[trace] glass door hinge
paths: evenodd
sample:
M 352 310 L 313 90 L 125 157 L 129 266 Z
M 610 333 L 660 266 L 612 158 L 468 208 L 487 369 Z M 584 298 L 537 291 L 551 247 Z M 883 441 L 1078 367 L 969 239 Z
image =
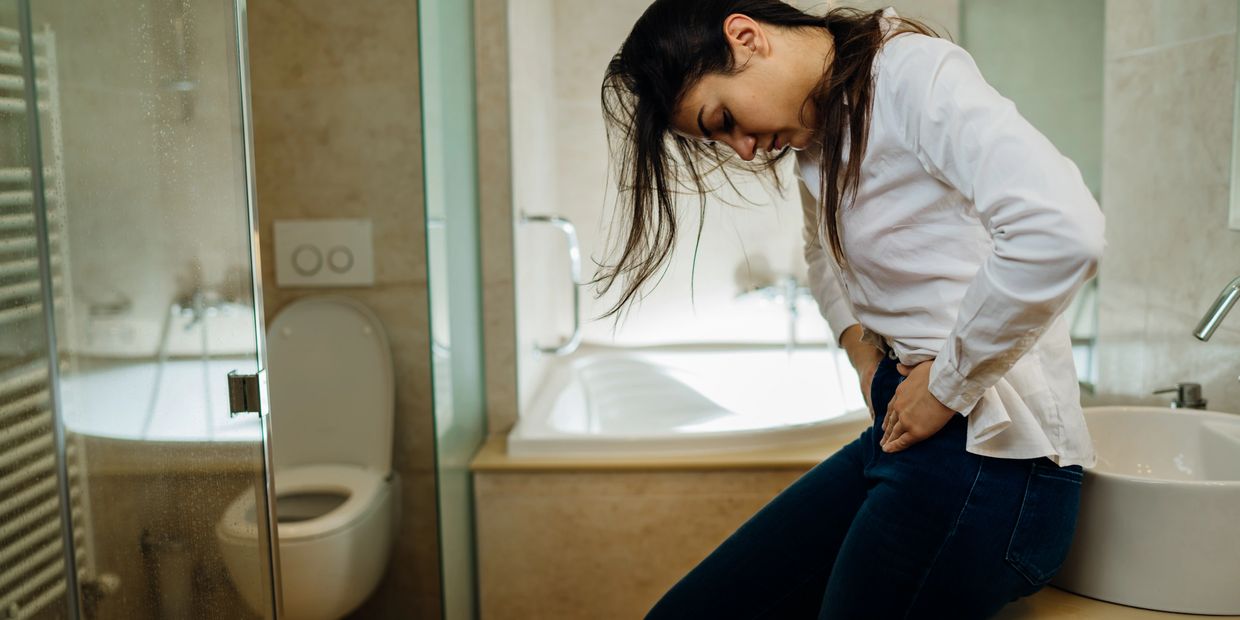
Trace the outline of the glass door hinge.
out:
M 264 413 L 262 396 L 265 391 L 263 387 L 265 371 L 261 371 L 256 374 L 241 374 L 236 371 L 228 373 L 228 382 L 230 417 L 234 417 L 242 413 Z

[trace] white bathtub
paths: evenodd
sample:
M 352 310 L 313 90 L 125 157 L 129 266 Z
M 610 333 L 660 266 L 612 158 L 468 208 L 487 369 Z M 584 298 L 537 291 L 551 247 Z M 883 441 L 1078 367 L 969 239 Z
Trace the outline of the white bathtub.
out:
M 102 360 L 85 360 L 70 366 L 71 370 L 61 374 L 61 394 L 65 425 L 68 431 L 78 434 L 119 439 L 166 442 L 255 442 L 261 439 L 260 420 L 255 414 L 230 417 L 226 375 L 233 370 L 252 372 L 256 364 L 254 357 L 229 359 L 211 359 L 205 362 L 193 359 L 173 359 L 166 362 L 161 372 L 156 361 Z
M 838 425 L 868 418 L 855 373 L 841 350 L 799 349 L 790 355 L 781 348 L 727 348 L 705 347 L 617 349 L 583 346 L 574 354 L 551 362 L 546 378 L 508 436 L 508 453 L 512 456 L 623 457 L 757 450 L 824 440 L 839 431 Z

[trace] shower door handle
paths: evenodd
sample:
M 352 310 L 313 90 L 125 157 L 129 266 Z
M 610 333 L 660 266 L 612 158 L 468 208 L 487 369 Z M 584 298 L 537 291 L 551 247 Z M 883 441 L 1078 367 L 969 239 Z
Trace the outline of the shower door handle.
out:
M 564 234 L 567 240 L 570 263 L 570 275 L 572 287 L 573 311 L 573 330 L 569 338 L 558 345 L 549 347 L 536 346 L 540 352 L 555 355 L 567 355 L 576 350 L 581 340 L 580 302 L 581 270 L 580 248 L 575 227 L 569 220 L 559 216 L 533 215 L 522 215 L 521 220 L 522 224 L 544 224 L 554 226 Z

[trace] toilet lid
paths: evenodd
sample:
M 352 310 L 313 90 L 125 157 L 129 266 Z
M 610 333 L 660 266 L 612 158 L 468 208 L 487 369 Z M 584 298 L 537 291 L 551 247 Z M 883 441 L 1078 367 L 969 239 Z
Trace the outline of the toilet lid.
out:
M 389 345 L 381 323 L 368 308 L 349 298 L 324 296 L 300 299 L 284 308 L 271 323 L 267 336 L 273 455 L 277 472 L 297 465 L 332 464 L 351 464 L 386 473 L 390 470 L 393 435 L 394 380 Z

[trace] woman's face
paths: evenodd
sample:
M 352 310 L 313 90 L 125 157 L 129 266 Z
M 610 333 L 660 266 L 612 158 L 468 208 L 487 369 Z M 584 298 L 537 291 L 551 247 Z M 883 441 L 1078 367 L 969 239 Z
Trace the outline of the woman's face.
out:
M 696 139 L 723 143 L 733 149 L 742 160 L 751 161 L 760 149 L 773 154 L 789 146 L 797 150 L 805 148 L 812 140 L 813 110 L 809 97 L 822 78 L 822 63 L 804 59 L 808 40 L 797 33 L 760 24 L 743 15 L 732 15 L 725 20 L 724 26 L 738 71 L 730 75 L 712 74 L 705 76 L 687 90 L 673 118 L 673 129 L 679 134 Z

